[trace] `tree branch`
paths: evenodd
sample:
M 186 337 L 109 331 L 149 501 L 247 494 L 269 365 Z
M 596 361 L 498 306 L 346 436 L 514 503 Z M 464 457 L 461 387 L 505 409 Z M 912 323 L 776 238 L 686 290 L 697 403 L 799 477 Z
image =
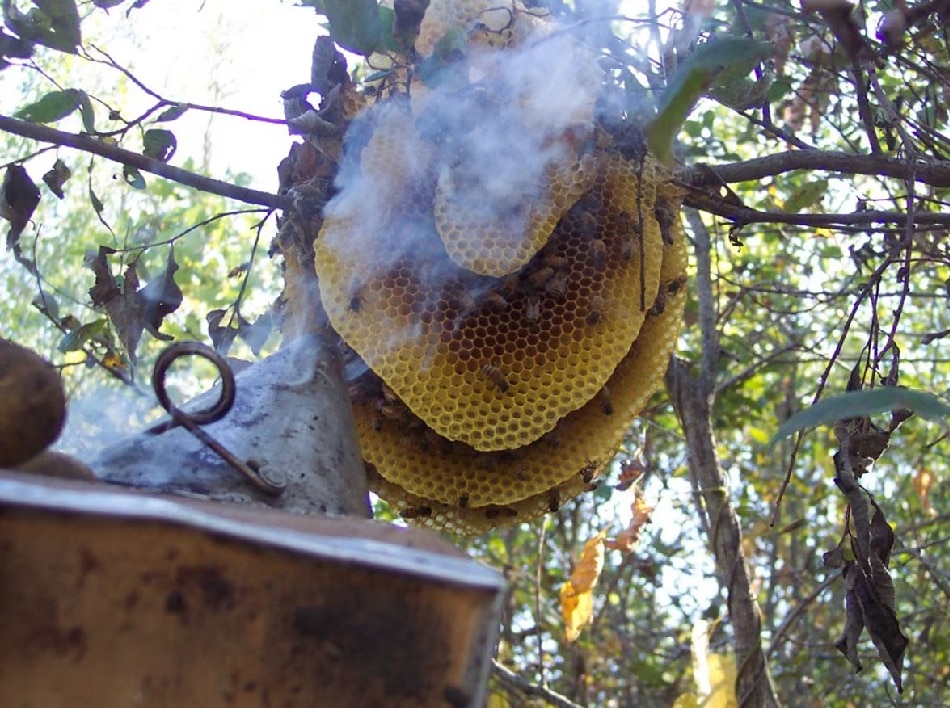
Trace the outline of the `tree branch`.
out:
M 695 239 L 698 268 L 696 287 L 699 304 L 702 347 L 700 373 L 693 374 L 684 360 L 674 356 L 666 376 L 666 385 L 686 438 L 688 463 L 693 491 L 703 501 L 708 540 L 714 556 L 718 580 L 726 591 L 729 614 L 733 627 L 738 667 L 737 690 L 740 706 L 761 707 L 779 705 L 762 644 L 762 623 L 760 610 L 751 587 L 751 581 L 741 544 L 741 532 L 736 512 L 730 501 L 717 453 L 712 418 L 716 382 L 715 361 L 719 353 L 719 340 L 716 326 L 714 293 L 710 274 L 711 258 L 710 235 L 695 212 L 688 210 L 687 215 Z
M 0 131 L 6 132 L 42 142 L 47 142 L 84 151 L 170 180 L 202 191 L 230 198 L 247 203 L 261 205 L 274 209 L 289 210 L 294 203 L 291 197 L 246 188 L 191 172 L 125 149 L 105 143 L 89 135 L 64 132 L 47 126 L 6 116 L 0 114 Z
M 919 159 L 913 171 L 907 161 L 881 155 L 864 155 L 818 150 L 792 150 L 746 161 L 714 166 L 703 166 L 702 170 L 692 167 L 684 168 L 676 176 L 688 185 L 696 187 L 718 187 L 723 184 L 753 181 L 797 170 L 829 171 L 844 174 L 858 174 L 879 176 L 905 180 L 913 175 L 917 182 L 936 187 L 950 187 L 950 162 L 938 160 Z
M 916 226 L 950 226 L 950 213 L 916 212 L 912 214 L 894 211 L 860 211 L 848 213 L 824 213 L 820 214 L 761 211 L 730 203 L 712 195 L 693 192 L 685 196 L 684 205 L 729 219 L 739 225 L 758 223 L 779 223 L 800 226 L 829 227 L 870 227 L 876 224 L 906 224 L 910 218 Z
M 512 671 L 500 663 L 496 659 L 492 659 L 492 672 L 506 688 L 510 688 L 526 696 L 541 698 L 549 704 L 558 708 L 582 708 L 562 695 L 543 687 L 531 683 L 518 674 Z

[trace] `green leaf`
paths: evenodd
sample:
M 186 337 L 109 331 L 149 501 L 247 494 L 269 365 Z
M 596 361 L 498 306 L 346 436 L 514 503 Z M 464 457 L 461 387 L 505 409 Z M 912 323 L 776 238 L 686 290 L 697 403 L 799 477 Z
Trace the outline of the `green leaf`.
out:
M 89 101 L 84 91 L 74 89 L 51 91 L 34 103 L 28 105 L 16 112 L 15 117 L 25 120 L 40 123 L 51 123 L 66 117 L 80 107 L 83 99 Z
M 43 291 L 32 299 L 32 304 L 35 308 L 55 321 L 59 322 L 59 309 L 57 301 L 47 292 Z
M 147 156 L 161 161 L 166 162 L 173 156 L 177 148 L 177 138 L 171 131 L 164 129 L 148 129 L 143 136 L 143 153 Z
M 929 420 L 950 420 L 950 404 L 928 392 L 896 387 L 883 387 L 874 389 L 847 392 L 843 394 L 827 398 L 804 410 L 797 413 L 783 423 L 776 432 L 771 441 L 773 445 L 783 438 L 802 430 L 824 424 L 831 424 L 842 419 L 866 416 L 904 409 L 908 409 Z
M 772 55 L 772 48 L 770 44 L 742 38 L 714 39 L 699 45 L 693 54 L 679 66 L 670 82 L 656 117 L 646 127 L 647 141 L 652 153 L 661 161 L 668 165 L 672 162 L 672 151 L 675 137 L 700 97 L 712 86 L 718 75 L 725 71 L 741 71 Z
M 93 208 L 97 214 L 101 214 L 103 210 L 104 206 L 91 186 L 90 185 L 88 194 L 90 202 Z
M 34 7 L 25 14 L 14 6 L 12 0 L 3 0 L 3 13 L 6 24 L 23 40 L 35 42 L 64 52 L 75 53 L 81 43 L 80 19 L 75 0 L 33 0 Z
M 331 38 L 344 49 L 367 57 L 382 45 L 383 37 L 383 25 L 377 0 L 325 0 L 326 15 L 331 29 Z
M 144 177 L 139 170 L 126 164 L 123 168 L 123 176 L 128 185 L 136 189 L 145 189 L 146 185 Z
M 93 105 L 89 97 L 84 91 L 80 91 L 79 105 L 83 126 L 85 132 L 91 134 L 95 133 L 95 113 Z
M 188 110 L 188 106 L 183 104 L 177 104 L 171 106 L 158 115 L 155 122 L 163 122 L 176 120 L 184 114 Z
M 795 213 L 820 203 L 824 195 L 828 191 L 829 179 L 820 179 L 813 182 L 807 183 L 796 189 L 784 203 L 783 210 L 788 213 Z
M 775 80 L 769 88 L 767 95 L 767 101 L 771 104 L 777 103 L 784 99 L 792 90 L 792 82 L 788 79 L 783 77 Z
M 63 337 L 58 346 L 59 351 L 62 352 L 81 350 L 86 343 L 94 340 L 108 345 L 109 334 L 108 323 L 108 319 L 100 319 L 83 325 L 77 329 L 68 333 Z

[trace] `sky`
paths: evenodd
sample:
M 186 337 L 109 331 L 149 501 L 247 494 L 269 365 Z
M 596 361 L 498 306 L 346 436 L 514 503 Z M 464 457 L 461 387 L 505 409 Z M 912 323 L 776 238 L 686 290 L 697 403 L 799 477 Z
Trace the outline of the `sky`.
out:
M 313 42 L 321 31 L 314 9 L 275 0 L 154 0 L 133 13 L 127 23 L 122 8 L 113 9 L 108 16 L 99 18 L 95 33 L 102 33 L 102 44 L 118 63 L 130 69 L 141 82 L 166 98 L 222 107 L 272 118 L 283 118 L 280 91 L 308 80 Z M 252 122 L 241 118 L 195 113 L 168 125 L 179 137 L 178 155 L 171 162 L 179 164 L 189 155 L 202 162 L 208 157 L 210 176 L 223 176 L 227 169 L 251 173 L 254 188 L 276 191 L 276 164 L 286 155 L 292 140 L 283 126 Z M 151 100 L 136 90 L 122 106 L 134 116 L 136 106 L 147 106 Z M 210 122 L 212 142 L 205 144 L 205 134 Z

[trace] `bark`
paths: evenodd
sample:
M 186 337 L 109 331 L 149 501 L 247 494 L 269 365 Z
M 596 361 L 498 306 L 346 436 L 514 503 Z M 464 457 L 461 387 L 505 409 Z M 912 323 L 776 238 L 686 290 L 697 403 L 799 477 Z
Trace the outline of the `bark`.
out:
M 690 209 L 685 212 L 694 238 L 697 268 L 696 283 L 702 346 L 696 373 L 682 358 L 674 357 L 667 373 L 666 384 L 686 438 L 690 479 L 703 516 L 701 520 L 714 556 L 718 580 L 726 590 L 728 610 L 733 628 L 738 670 L 737 695 L 742 707 L 779 706 L 762 643 L 762 626 L 761 613 L 751 587 L 751 580 L 741 545 L 741 532 L 736 512 L 729 499 L 726 484 L 718 458 L 712 420 L 716 388 L 716 364 L 719 353 L 719 345 L 711 271 L 711 246 L 709 234 L 697 212 Z
M 691 477 L 699 487 L 693 491 L 701 497 L 708 522 L 709 543 L 713 552 L 719 582 L 726 590 L 729 615 L 733 628 L 738 670 L 737 691 L 740 707 L 779 706 L 762 645 L 762 623 L 759 607 L 751 589 L 751 581 L 741 546 L 741 531 L 736 513 L 726 493 L 726 486 L 716 451 L 716 443 L 711 420 L 712 398 L 684 361 L 675 357 L 667 375 L 667 384 L 686 437 Z

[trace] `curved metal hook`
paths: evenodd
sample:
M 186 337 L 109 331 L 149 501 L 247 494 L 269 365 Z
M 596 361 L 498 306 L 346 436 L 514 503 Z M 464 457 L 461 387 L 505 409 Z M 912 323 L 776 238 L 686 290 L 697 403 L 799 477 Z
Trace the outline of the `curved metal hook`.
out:
M 213 349 L 197 342 L 178 342 L 168 346 L 157 358 L 152 375 L 152 386 L 158 401 L 175 422 L 160 424 L 150 429 L 152 433 L 164 432 L 176 424 L 181 425 L 262 491 L 272 495 L 280 495 L 286 489 L 286 479 L 262 468 L 256 461 L 242 461 L 199 426 L 217 421 L 224 417 L 233 406 L 236 395 L 236 383 L 234 374 L 226 359 Z M 182 411 L 171 401 L 166 388 L 165 379 L 171 364 L 181 356 L 198 356 L 209 361 L 215 366 L 222 383 L 220 397 L 208 408 L 193 412 Z

